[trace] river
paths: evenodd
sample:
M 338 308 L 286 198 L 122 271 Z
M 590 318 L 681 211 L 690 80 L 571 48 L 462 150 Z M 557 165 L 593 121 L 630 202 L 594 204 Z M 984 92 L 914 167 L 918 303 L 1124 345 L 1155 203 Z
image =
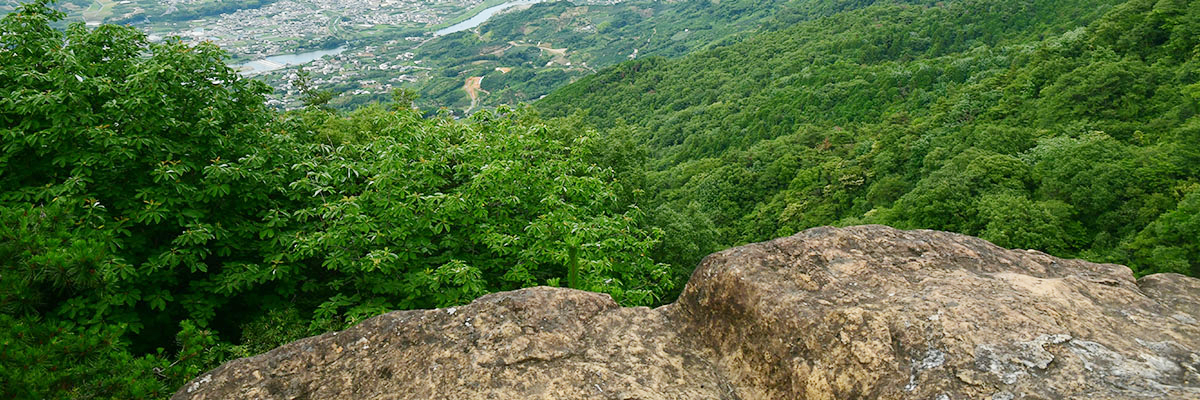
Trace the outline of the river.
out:
M 328 55 L 340 54 L 346 50 L 344 46 L 333 49 L 310 51 L 306 52 L 276 55 L 267 57 L 264 59 L 252 61 L 241 65 L 234 66 L 234 68 L 239 70 L 244 74 L 256 74 L 276 70 L 287 66 L 304 64 Z
M 304 64 L 328 55 L 339 54 L 347 49 L 343 46 L 335 49 L 276 55 L 235 66 L 233 67 L 247 75 L 263 73 L 283 68 L 288 66 Z M 517 6 L 526 6 L 536 4 L 546 0 L 515 0 L 487 8 L 468 19 L 435 32 L 434 36 L 441 36 L 470 29 L 478 26 L 485 22 L 498 13 Z
M 434 36 L 441 36 L 470 29 L 478 26 L 485 22 L 493 16 L 500 12 L 516 6 L 531 5 L 539 3 L 545 0 L 514 0 L 495 6 L 487 8 L 483 10 L 474 16 L 466 20 L 434 32 Z

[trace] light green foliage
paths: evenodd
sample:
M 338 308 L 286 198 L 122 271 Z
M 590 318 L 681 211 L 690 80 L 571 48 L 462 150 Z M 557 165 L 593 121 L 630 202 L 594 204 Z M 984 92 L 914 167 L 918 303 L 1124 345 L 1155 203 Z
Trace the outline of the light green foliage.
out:
M 568 275 L 568 265 L 578 265 L 577 287 L 608 293 L 624 305 L 660 304 L 677 282 L 670 269 L 650 257 L 662 233 L 646 227 L 644 214 L 628 197 L 615 169 L 597 163 L 601 138 L 596 132 L 542 122 L 524 109 L 477 113 L 470 121 L 423 117 L 410 107 L 367 107 L 345 115 L 319 107 L 283 115 L 263 106 L 264 84 L 239 77 L 223 64 L 224 53 L 210 45 L 188 46 L 175 41 L 150 43 L 135 29 L 105 25 L 91 31 L 77 23 L 64 32 L 50 26 L 60 15 L 37 1 L 0 21 L 0 345 L 0 398 L 162 398 L 201 372 L 231 358 L 251 355 L 290 340 L 335 329 L 390 310 L 463 304 L 485 293 L 556 282 Z M 412 93 L 397 96 L 411 104 Z
M 528 117 L 524 112 L 506 109 L 479 112 L 465 125 L 442 119 L 425 119 L 410 110 L 388 111 L 373 106 L 343 116 L 305 113 L 287 121 L 289 132 L 311 132 L 325 141 L 330 132 L 341 132 L 343 142 L 315 144 L 306 148 L 312 160 L 295 167 L 305 172 L 288 185 L 295 200 L 308 203 L 307 207 L 270 211 L 271 218 L 294 222 L 291 229 L 268 233 L 288 251 L 278 262 L 278 274 L 295 274 L 307 260 L 319 260 L 321 269 L 344 272 L 343 277 L 329 282 L 342 293 L 353 287 L 352 302 L 386 308 L 415 308 L 462 304 L 484 293 L 546 283 L 547 279 L 565 276 L 572 249 L 578 249 L 582 288 L 609 292 L 622 303 L 650 304 L 670 283 L 664 267 L 656 265 L 645 253 L 657 242 L 657 236 L 638 227 L 643 212 L 618 201 L 612 170 L 588 162 L 588 142 L 597 140 L 594 132 L 557 129 Z
M 1041 249 L 1049 252 L 1061 254 L 1072 248 L 1070 244 L 1079 230 L 1076 222 L 1072 220 L 1073 211 L 1069 204 L 1054 200 L 1034 202 L 1018 192 L 1001 192 L 982 195 L 971 208 L 977 209 L 979 213 L 978 218 L 983 225 L 978 235 L 982 238 L 1004 247 Z

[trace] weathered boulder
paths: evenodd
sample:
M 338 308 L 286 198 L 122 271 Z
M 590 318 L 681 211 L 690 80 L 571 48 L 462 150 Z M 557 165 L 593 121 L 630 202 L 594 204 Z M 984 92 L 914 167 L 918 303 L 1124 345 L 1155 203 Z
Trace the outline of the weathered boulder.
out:
M 1034 251 L 1003 249 L 975 237 L 935 231 L 901 231 L 879 225 L 844 228 L 815 228 L 787 238 L 730 249 L 705 258 L 676 303 L 658 308 L 620 308 L 606 295 L 564 289 L 534 288 L 489 295 L 458 308 L 394 312 L 373 318 L 347 330 L 304 339 L 254 357 L 232 361 L 188 383 L 176 393 L 174 399 L 514 399 L 539 398 L 678 399 L 980 399 L 1145 398 L 1200 399 L 1200 280 L 1170 273 L 1135 279 L 1127 267 L 1056 258 Z

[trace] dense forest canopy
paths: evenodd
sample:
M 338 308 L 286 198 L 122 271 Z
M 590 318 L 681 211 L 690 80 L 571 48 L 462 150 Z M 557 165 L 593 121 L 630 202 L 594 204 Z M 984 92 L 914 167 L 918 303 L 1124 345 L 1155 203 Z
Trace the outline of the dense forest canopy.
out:
M 687 265 L 715 248 L 787 235 L 812 226 L 880 223 L 900 227 L 948 230 L 980 236 L 1003 246 L 1039 249 L 1056 255 L 1127 264 L 1140 274 L 1164 271 L 1200 275 L 1200 213 L 1200 138 L 1198 110 L 1200 2 L 1136 0 L 1132 1 L 1024 2 L 961 1 L 929 6 L 891 2 L 842 13 L 673 60 L 657 58 L 625 63 L 563 88 L 536 105 L 548 115 L 570 115 L 596 126 L 608 126 L 647 155 L 634 170 L 644 171 L 646 207 L 666 234 L 667 262 Z
M 671 301 L 700 257 L 725 246 L 789 235 L 811 226 L 873 223 L 948 230 L 980 236 L 1003 246 L 1039 249 L 1055 255 L 1128 264 L 1139 274 L 1170 271 L 1200 276 L 1200 1 L 1181 0 L 963 1 L 796 1 L 761 25 L 762 33 L 722 35 L 698 52 L 624 62 L 552 93 L 533 108 L 501 106 L 461 120 L 412 108 L 412 91 L 347 113 L 330 110 L 328 93 L 308 89 L 308 109 L 279 113 L 263 105 L 268 87 L 230 71 L 221 50 L 209 44 L 151 43 L 136 29 L 116 26 L 53 28 L 62 15 L 39 0 L 0 20 L 0 398 L 162 398 L 201 372 L 230 359 L 259 353 L 291 340 L 340 328 L 385 311 L 463 304 L 485 293 L 537 285 L 567 286 L 608 293 L 624 305 L 655 305 Z M 724 2 L 723 12 L 752 6 L 746 2 Z

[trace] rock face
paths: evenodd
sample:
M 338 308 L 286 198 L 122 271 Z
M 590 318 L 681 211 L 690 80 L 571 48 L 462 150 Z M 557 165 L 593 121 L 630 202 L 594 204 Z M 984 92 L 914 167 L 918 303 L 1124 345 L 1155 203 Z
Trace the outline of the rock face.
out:
M 489 295 L 458 308 L 395 312 L 376 317 L 347 330 L 304 339 L 254 357 L 232 361 L 188 383 L 175 394 L 174 399 L 550 399 L 573 398 L 626 399 L 970 399 L 1149 398 L 1200 399 L 1200 280 L 1173 274 L 1152 275 L 1136 281 L 1127 267 L 1056 258 L 1036 251 L 1006 250 L 977 238 L 935 231 L 901 231 L 879 225 L 844 228 L 815 228 L 787 238 L 730 249 L 707 257 L 695 272 L 677 303 L 658 308 L 620 308 L 606 295 L 564 289 L 534 288 Z

